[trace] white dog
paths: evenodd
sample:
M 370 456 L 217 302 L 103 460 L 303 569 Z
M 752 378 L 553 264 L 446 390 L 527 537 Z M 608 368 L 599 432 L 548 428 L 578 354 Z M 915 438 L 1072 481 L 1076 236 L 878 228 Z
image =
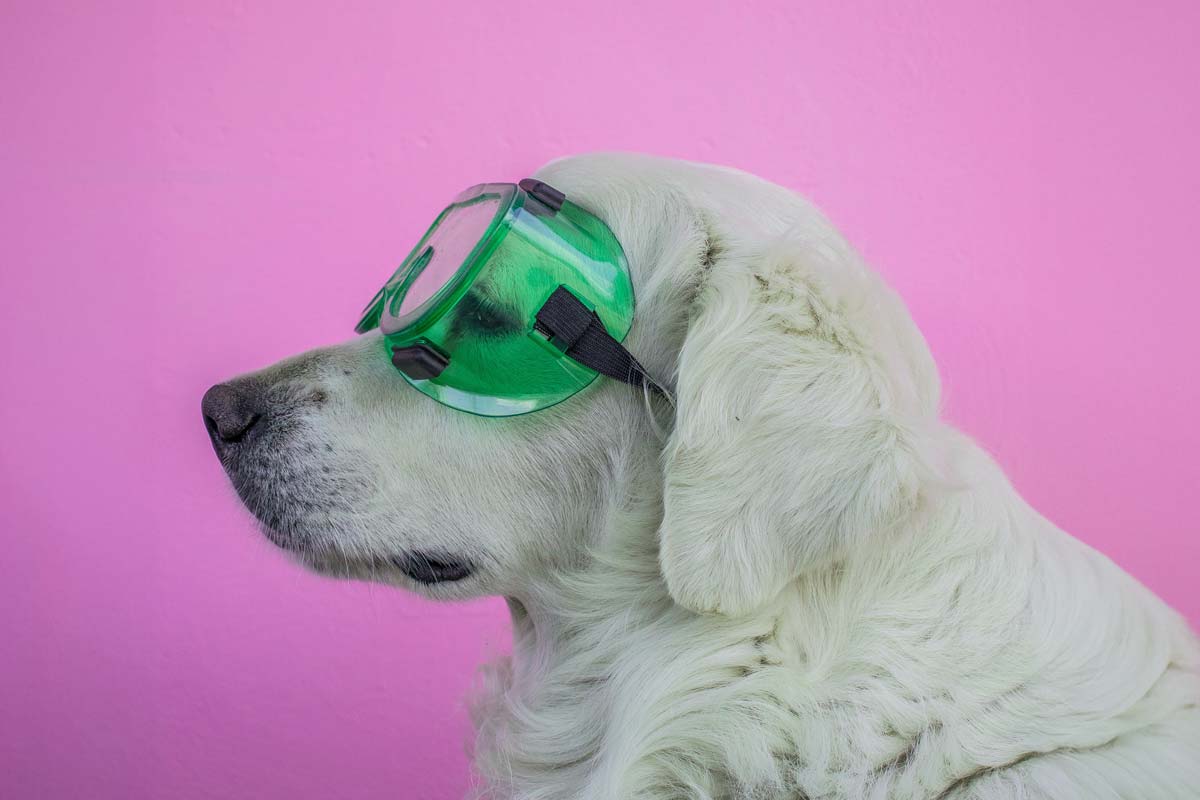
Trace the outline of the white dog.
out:
M 527 416 L 488 420 L 443 407 L 403 383 L 374 335 L 302 356 L 210 390 L 203 405 L 214 444 L 233 483 L 272 541 L 319 571 L 395 584 L 436 599 L 503 594 L 512 610 L 513 656 L 489 667 L 477 710 L 476 763 L 490 798 L 564 798 L 1200 798 L 1200 646 L 1184 620 L 1104 557 L 1066 535 L 1024 503 L 982 449 L 938 419 L 939 381 L 931 355 L 906 310 L 818 212 L 791 192 L 734 170 L 626 155 L 597 155 L 554 162 L 537 175 L 607 222 L 629 256 L 638 303 L 628 349 L 676 390 L 676 406 L 604 379 L 562 404 Z

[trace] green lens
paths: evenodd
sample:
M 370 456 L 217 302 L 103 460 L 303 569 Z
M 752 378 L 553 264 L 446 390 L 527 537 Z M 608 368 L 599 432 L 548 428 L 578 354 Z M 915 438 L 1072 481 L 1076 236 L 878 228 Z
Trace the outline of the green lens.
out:
M 413 323 L 450 289 L 448 284 L 457 278 L 464 265 L 468 264 L 481 244 L 487 240 L 511 205 L 517 187 L 510 185 L 475 186 L 462 193 L 442 212 L 385 285 L 365 308 L 355 331 L 362 334 L 380 325 L 386 334 L 397 331 Z
M 595 310 L 611 335 L 620 341 L 627 334 L 633 317 L 633 294 L 623 250 L 609 229 L 596 217 L 567 200 L 557 211 L 512 184 L 487 184 L 466 191 L 444 211 L 366 311 L 357 328 L 361 331 L 380 325 L 389 359 L 394 348 L 423 344 L 446 355 L 450 362 L 437 377 L 420 380 L 401 373 L 413 387 L 448 406 L 484 416 L 510 416 L 546 408 L 582 390 L 598 375 L 569 358 L 533 330 L 534 316 L 553 291 L 562 284 Z

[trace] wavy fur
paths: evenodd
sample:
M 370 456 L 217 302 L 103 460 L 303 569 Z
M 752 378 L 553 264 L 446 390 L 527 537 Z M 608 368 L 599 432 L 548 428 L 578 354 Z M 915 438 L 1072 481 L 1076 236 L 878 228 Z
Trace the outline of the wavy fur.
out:
M 270 387 L 257 441 L 225 456 L 226 467 L 275 542 L 322 571 L 393 583 L 438 598 L 504 594 L 513 612 L 514 653 L 486 668 L 474 707 L 479 795 L 500 800 L 773 800 L 785 798 L 1102 799 L 1200 798 L 1200 646 L 1182 619 L 1102 556 L 1060 531 L 1025 504 L 982 449 L 938 418 L 939 380 L 927 346 L 901 303 L 813 207 L 790 192 L 733 170 L 634 156 L 596 155 L 553 163 L 538 175 L 605 219 L 624 245 L 635 277 L 639 313 L 626 344 L 677 392 L 674 408 L 607 380 L 559 406 L 525 417 L 487 421 L 446 409 L 404 387 L 381 355 L 377 337 L 313 353 L 245 379 L 241 387 Z M 393 567 L 396 558 L 460 558 L 474 567 L 465 579 L 423 586 Z

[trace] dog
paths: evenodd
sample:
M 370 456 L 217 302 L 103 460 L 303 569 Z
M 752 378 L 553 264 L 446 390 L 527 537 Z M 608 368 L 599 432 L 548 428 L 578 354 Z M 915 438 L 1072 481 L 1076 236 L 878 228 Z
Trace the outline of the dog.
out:
M 598 154 L 553 161 L 535 175 L 608 223 L 628 256 L 638 304 L 627 347 L 674 391 L 673 403 L 603 378 L 559 405 L 524 416 L 490 420 L 444 407 L 409 387 L 387 359 L 377 331 L 339 346 L 316 350 L 209 389 L 202 405 L 215 450 L 236 491 L 272 542 L 318 573 L 391 584 L 437 600 L 503 595 L 512 615 L 513 655 L 485 668 L 473 711 L 477 732 L 473 757 L 483 796 L 508 799 L 845 798 L 1200 798 L 1200 644 L 1184 620 L 1109 560 L 1056 528 L 1025 503 L 980 446 L 939 419 L 939 376 L 926 343 L 903 305 L 811 204 L 783 188 L 737 170 L 627 154 Z

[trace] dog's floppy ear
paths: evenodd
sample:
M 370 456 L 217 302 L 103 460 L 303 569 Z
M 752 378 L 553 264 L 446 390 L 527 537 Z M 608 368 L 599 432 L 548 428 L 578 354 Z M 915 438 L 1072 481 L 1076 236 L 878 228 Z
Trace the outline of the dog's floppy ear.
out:
M 900 301 L 833 233 L 817 237 L 791 236 L 755 252 L 718 258 L 697 297 L 678 363 L 676 423 L 664 455 L 664 517 L 660 533 L 660 562 L 670 592 L 679 604 L 697 611 L 741 615 L 760 607 L 801 573 L 826 564 L 897 523 L 917 509 L 927 468 L 918 448 L 937 413 L 939 380 L 926 346 Z

